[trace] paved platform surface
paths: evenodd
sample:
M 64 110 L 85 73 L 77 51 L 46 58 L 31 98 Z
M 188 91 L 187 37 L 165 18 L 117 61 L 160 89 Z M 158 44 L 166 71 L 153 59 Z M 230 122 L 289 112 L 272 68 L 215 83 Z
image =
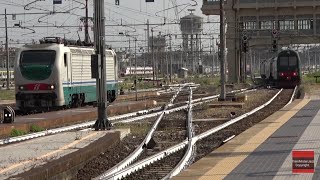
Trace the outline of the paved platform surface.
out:
M 129 130 L 123 129 L 121 130 L 105 131 L 92 131 L 90 130 L 73 132 L 69 132 L 38 138 L 32 140 L 9 145 L 4 146 L 0 146 L 0 179 L 6 179 L 13 176 L 27 171 L 43 165 L 79 150 L 87 146 L 101 138 L 107 135 L 110 136 L 118 131 L 120 131 L 120 137 L 122 137 L 129 133 Z
M 215 179 L 237 179 L 235 180 L 259 179 L 320 179 L 320 163 L 319 159 L 320 147 L 320 100 L 302 99 L 304 100 L 296 100 L 290 105 L 273 114 L 263 121 L 242 133 L 235 138 L 192 165 L 172 179 L 181 179 L 185 180 L 192 179 L 210 180 Z M 315 174 L 292 174 L 292 150 L 313 150 L 315 155 L 314 158 L 315 170 Z

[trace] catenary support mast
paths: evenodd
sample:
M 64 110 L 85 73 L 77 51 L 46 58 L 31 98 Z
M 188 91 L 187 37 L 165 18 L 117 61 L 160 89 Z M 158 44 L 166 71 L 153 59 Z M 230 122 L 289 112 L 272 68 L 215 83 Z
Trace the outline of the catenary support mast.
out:
M 97 98 L 98 114 L 98 118 L 95 124 L 95 130 L 103 130 L 108 129 L 110 128 L 110 124 L 107 118 L 106 108 L 107 106 L 106 97 L 107 99 L 106 92 L 106 65 L 105 42 L 105 28 L 104 5 L 104 0 L 95 0 L 94 3 L 94 37 L 94 41 L 96 53 L 97 56 L 98 54 L 98 77 L 96 78 L 97 88 Z

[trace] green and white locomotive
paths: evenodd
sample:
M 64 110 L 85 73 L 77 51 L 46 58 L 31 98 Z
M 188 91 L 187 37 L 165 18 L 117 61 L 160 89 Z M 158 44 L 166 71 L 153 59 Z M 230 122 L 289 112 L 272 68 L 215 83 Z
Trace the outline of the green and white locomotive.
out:
M 85 104 L 96 102 L 97 98 L 96 79 L 91 77 L 91 55 L 96 54 L 92 47 L 77 46 L 76 43 L 72 43 L 60 38 L 52 37 L 54 38 L 45 38 L 38 44 L 26 45 L 18 50 L 16 56 L 14 73 L 15 79 L 16 106 L 21 110 L 25 111 L 47 109 L 59 107 L 78 107 Z M 118 89 L 118 78 L 116 53 L 112 50 L 106 50 L 106 54 L 107 96 L 109 102 L 113 102 L 116 98 Z

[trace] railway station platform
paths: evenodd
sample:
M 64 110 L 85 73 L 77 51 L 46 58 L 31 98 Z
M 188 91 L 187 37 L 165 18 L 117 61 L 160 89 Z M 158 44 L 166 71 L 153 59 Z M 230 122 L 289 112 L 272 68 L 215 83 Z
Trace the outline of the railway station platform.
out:
M 121 129 L 109 131 L 92 131 L 88 129 L 85 131 L 67 132 L 43 137 L 4 146 L 0 146 L 0 150 L 1 154 L 0 159 L 0 179 L 45 179 L 49 178 L 54 179 L 69 179 L 89 160 L 93 157 L 97 156 L 102 152 L 116 144 L 125 136 L 130 133 L 130 129 Z
M 320 100 L 301 99 L 295 101 L 244 132 L 212 152 L 189 167 L 172 179 L 177 180 L 193 180 L 198 179 L 202 180 L 227 179 L 245 180 L 252 179 L 320 179 L 320 163 L 319 159 L 320 147 Z M 309 161 L 308 157 L 300 156 L 296 160 L 296 151 L 299 153 L 306 153 L 304 151 L 313 152 L 314 161 Z M 306 158 L 308 163 L 298 167 L 299 162 L 305 162 Z M 314 173 L 302 173 L 310 170 L 314 169 Z

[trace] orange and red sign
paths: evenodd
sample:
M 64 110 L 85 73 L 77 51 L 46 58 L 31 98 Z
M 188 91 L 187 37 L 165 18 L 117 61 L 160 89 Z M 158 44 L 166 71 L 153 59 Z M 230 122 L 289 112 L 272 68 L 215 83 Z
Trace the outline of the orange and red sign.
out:
M 309 151 L 296 150 L 292 151 L 292 173 L 314 173 L 314 151 Z

